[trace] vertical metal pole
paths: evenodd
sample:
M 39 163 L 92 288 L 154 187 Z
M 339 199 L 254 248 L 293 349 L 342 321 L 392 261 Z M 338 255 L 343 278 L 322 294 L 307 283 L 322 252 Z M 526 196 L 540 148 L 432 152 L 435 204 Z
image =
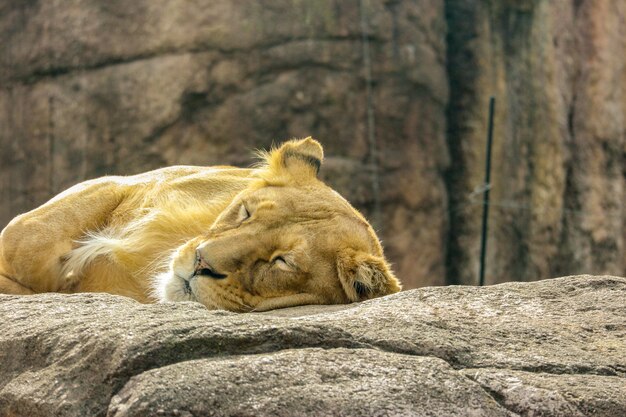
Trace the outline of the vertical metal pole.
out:
M 493 121 L 495 105 L 495 97 L 490 97 L 489 107 L 488 130 L 487 143 L 486 162 L 483 201 L 482 230 L 481 235 L 480 264 L 479 286 L 484 286 L 485 266 L 486 250 L 488 226 L 488 216 L 489 206 L 490 186 L 491 188 L 490 179 L 492 146 L 493 130 Z

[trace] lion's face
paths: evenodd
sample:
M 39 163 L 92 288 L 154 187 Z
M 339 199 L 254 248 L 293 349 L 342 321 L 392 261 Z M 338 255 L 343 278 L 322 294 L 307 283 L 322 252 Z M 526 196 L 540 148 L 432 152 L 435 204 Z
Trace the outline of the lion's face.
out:
M 268 155 L 268 164 L 260 181 L 238 195 L 216 220 L 206 235 L 195 238 L 178 248 L 172 259 L 170 271 L 163 279 L 161 293 L 164 299 L 174 301 L 192 300 L 201 302 L 209 308 L 237 311 L 259 311 L 304 304 L 339 304 L 366 299 L 399 291 L 400 287 L 384 259 L 380 245 L 371 227 L 343 198 L 314 177 L 321 159 L 321 148 L 318 143 L 309 139 L 290 142 Z

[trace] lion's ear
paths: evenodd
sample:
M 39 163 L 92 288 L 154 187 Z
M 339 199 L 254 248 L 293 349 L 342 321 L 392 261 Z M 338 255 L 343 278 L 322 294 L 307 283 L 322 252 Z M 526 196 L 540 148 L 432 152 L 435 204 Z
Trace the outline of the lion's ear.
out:
M 371 255 L 371 254 L 349 250 L 339 255 L 337 262 L 337 270 L 340 281 L 345 292 L 350 301 L 360 301 L 390 294 L 397 292 L 401 290 L 401 285 L 398 279 L 394 275 L 384 258 Z
M 310 137 L 299 140 L 292 140 L 284 143 L 277 149 L 273 150 L 265 156 L 270 173 L 274 176 L 279 177 L 287 176 L 299 182 L 316 178 L 323 160 L 323 149 L 320 143 Z

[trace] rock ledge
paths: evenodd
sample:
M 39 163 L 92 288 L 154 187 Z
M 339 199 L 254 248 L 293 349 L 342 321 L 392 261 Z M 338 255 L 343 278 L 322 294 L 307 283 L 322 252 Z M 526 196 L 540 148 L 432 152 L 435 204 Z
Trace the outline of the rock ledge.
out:
M 530 283 L 510 283 L 487 287 L 435 287 L 403 292 L 389 297 L 346 306 L 309 306 L 258 314 L 239 314 L 207 311 L 197 303 L 143 305 L 126 298 L 100 294 L 61 295 L 49 294 L 26 297 L 0 296 L 0 415 L 23 416 L 134 416 L 157 415 L 184 416 L 343 415 L 396 416 L 457 415 L 488 416 L 609 416 L 626 415 L 626 278 L 606 276 L 574 276 Z

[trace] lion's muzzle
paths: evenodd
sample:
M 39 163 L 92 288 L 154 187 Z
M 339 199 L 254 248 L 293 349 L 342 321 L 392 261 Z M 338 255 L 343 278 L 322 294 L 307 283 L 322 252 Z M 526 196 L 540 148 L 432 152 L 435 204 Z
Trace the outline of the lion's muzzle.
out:
M 227 275 L 219 273 L 220 272 L 215 271 L 212 267 L 205 259 L 202 255 L 200 249 L 196 249 L 196 263 L 194 269 L 194 276 L 207 276 L 216 279 L 223 279 L 227 277 Z

